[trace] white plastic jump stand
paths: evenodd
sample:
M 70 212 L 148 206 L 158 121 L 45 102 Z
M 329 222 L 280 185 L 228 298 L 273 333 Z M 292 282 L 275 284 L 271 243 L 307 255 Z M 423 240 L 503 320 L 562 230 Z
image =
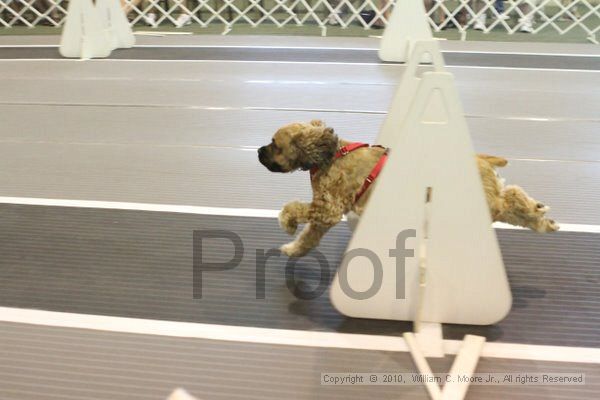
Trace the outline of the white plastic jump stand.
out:
M 64 28 L 63 29 L 59 51 L 62 56 L 72 58 L 79 58 L 86 59 L 100 57 L 106 57 L 111 54 L 112 48 L 111 41 L 108 33 L 104 27 L 100 16 L 91 0 L 74 0 L 69 2 L 68 12 Z
M 198 400 L 198 399 L 192 396 L 183 389 L 179 388 L 180 389 L 177 389 L 169 396 L 167 400 Z
M 431 60 L 433 71 L 440 72 L 444 72 L 445 63 L 443 58 L 439 49 L 439 44 L 437 40 L 415 41 L 413 52 L 406 66 L 405 71 L 397 88 L 386 118 L 381 129 L 376 143 L 385 147 L 392 147 L 393 143 L 397 138 L 397 132 L 402 123 L 406 120 L 408 113 L 422 78 L 418 75 L 419 61 L 425 57 Z
M 120 6 L 119 0 L 98 0 L 96 6 L 89 0 L 70 0 L 66 20 L 62 33 L 59 51 L 62 57 L 87 59 L 108 57 L 114 48 L 123 48 L 132 47 L 136 42 L 124 12 Z
M 417 82 L 415 91 L 402 94 L 410 100 L 389 111 L 390 130 L 384 141 L 391 149 L 387 164 L 379 177 L 368 204 L 361 217 L 331 288 L 331 300 L 335 308 L 343 314 L 351 317 L 414 321 L 416 334 L 408 333 L 404 335 L 420 373 L 431 373 L 424 356 L 443 356 L 444 350 L 441 329 L 441 323 L 488 325 L 503 319 L 510 309 L 512 300 L 509 285 L 476 163 L 475 156 L 452 74 L 435 70 L 424 74 Z M 451 371 L 468 375 L 473 373 L 485 338 L 467 335 Z M 462 399 L 469 385 L 456 383 L 446 385 L 442 392 L 436 385 L 426 384 L 432 399 Z M 411 228 L 414 235 L 400 233 Z M 371 295 L 362 297 L 355 294 L 367 292 Z M 344 276 L 344 289 L 341 283 L 340 274 Z M 405 75 L 402 84 L 411 78 Z
M 415 0 L 404 0 L 396 2 L 390 18 L 382 36 L 379 52 L 379 57 L 382 61 L 393 62 L 407 62 L 412 54 L 414 46 L 417 41 L 434 39 L 427 18 L 423 1 Z M 426 55 L 418 61 L 426 63 L 430 63 L 431 59 Z
M 96 0 L 96 7 L 100 13 L 101 19 L 106 30 L 108 31 L 113 49 L 122 48 L 130 48 L 134 46 L 135 42 L 135 37 L 119 0 Z
M 347 222 L 349 227 L 352 232 L 354 232 L 358 224 L 358 222 L 360 218 L 357 214 L 351 211 L 346 215 Z

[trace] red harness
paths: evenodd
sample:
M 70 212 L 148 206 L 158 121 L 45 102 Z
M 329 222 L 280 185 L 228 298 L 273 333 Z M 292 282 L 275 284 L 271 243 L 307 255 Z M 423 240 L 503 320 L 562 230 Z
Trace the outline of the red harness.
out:
M 384 153 L 380 158 L 377 163 L 366 178 L 362 186 L 355 196 L 355 202 L 357 202 L 360 198 L 368 189 L 375 180 L 380 173 L 384 166 L 387 160 L 388 156 L 388 149 L 386 149 Z M 357 149 L 370 146 L 369 144 L 357 142 L 354 142 L 340 148 L 336 153 L 334 157 L 334 160 L 342 157 Z M 319 168 L 315 167 L 310 170 L 311 181 L 313 179 Z M 375 145 L 371 147 L 381 147 L 383 146 Z

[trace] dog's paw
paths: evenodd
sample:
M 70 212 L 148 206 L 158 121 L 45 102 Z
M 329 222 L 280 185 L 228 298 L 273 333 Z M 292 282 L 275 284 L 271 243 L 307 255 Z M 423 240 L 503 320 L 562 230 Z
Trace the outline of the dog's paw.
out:
M 290 214 L 285 212 L 285 210 L 284 210 L 282 211 L 281 211 L 278 218 L 280 227 L 286 232 L 290 235 L 294 235 L 297 230 L 298 226 L 297 222 Z
M 554 232 L 559 230 L 560 226 L 552 219 L 544 219 L 540 229 L 539 232 L 546 233 Z
M 530 226 L 532 229 L 539 233 L 549 233 L 557 231 L 561 228 L 560 227 L 553 219 L 544 218 L 540 218 L 542 219 L 537 220 L 534 224 Z
M 538 202 L 535 207 L 535 212 L 538 214 L 542 215 L 546 213 L 546 212 L 550 210 L 550 207 L 547 206 L 542 203 Z
M 295 203 L 290 203 L 285 206 L 279 214 L 278 218 L 279 224 L 284 231 L 291 235 L 295 234 L 298 227 L 298 223 L 293 210 L 296 206 Z
M 280 251 L 285 255 L 289 257 L 301 257 L 303 256 L 308 252 L 303 249 L 295 242 L 290 242 L 290 243 L 283 245 L 280 247 Z

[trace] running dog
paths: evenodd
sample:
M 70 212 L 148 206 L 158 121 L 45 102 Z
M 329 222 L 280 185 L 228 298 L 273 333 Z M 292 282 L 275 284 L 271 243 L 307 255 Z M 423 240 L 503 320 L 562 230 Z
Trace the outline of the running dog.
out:
M 338 138 L 332 127 L 327 127 L 322 121 L 314 120 L 309 123 L 293 123 L 282 127 L 275 133 L 270 144 L 262 147 L 258 150 L 258 159 L 269 171 L 284 173 L 299 170 L 310 171 L 313 194 L 312 202 L 308 203 L 294 201 L 285 205 L 279 215 L 279 224 L 289 234 L 294 236 L 299 224 L 307 224 L 295 240 L 281 247 L 281 252 L 290 257 L 301 257 L 317 246 L 325 233 L 343 219 L 343 215 L 352 212 L 360 216 L 368 200 L 370 185 L 383 165 L 387 152 L 384 148 L 349 142 Z M 479 154 L 476 159 L 493 221 L 499 221 L 528 228 L 541 233 L 557 231 L 559 227 L 554 220 L 548 219 L 545 215 L 549 208 L 531 197 L 519 186 L 506 185 L 496 172 L 495 168 L 505 166 L 508 161 L 500 157 Z

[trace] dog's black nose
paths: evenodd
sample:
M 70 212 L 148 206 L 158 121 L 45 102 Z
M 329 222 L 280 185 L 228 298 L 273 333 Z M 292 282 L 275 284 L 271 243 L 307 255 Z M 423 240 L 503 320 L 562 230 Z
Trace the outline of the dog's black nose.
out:
M 258 154 L 259 156 L 263 156 L 265 151 L 266 151 L 265 146 L 263 146 L 258 149 Z

